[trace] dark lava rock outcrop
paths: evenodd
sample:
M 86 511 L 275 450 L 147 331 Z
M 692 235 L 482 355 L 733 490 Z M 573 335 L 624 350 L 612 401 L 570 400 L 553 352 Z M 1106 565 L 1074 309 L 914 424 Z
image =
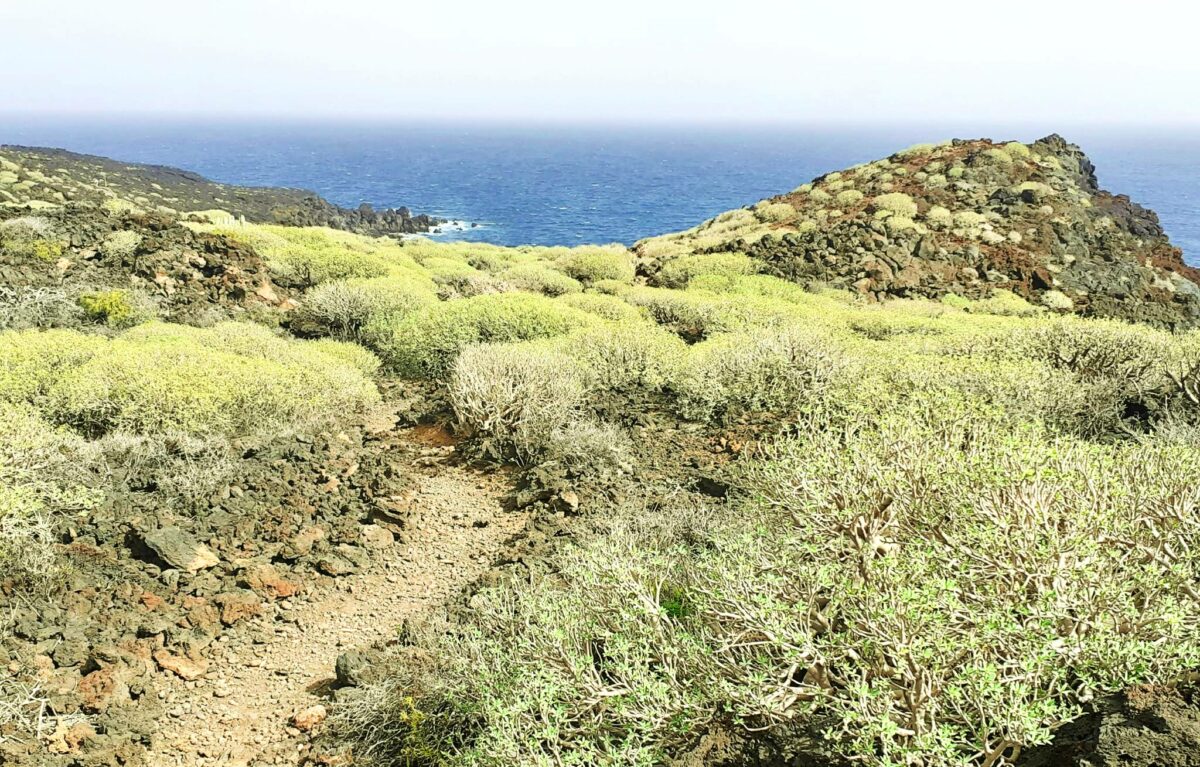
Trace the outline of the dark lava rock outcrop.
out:
M 1186 265 L 1179 249 L 1171 245 L 1154 213 L 1123 196 L 1100 190 L 1092 163 L 1079 148 L 1054 134 L 1028 145 L 1015 142 L 1001 144 L 985 139 L 916 146 L 879 161 L 828 174 L 787 193 L 742 210 L 730 211 L 688 231 L 644 240 L 636 244 L 644 272 L 652 279 L 674 259 L 706 254 L 740 253 L 751 257 L 760 271 L 796 281 L 819 281 L 878 298 L 960 296 L 971 299 L 988 297 L 995 289 L 1006 289 L 1051 310 L 1148 322 L 1170 328 L 1200 325 L 1200 270 Z

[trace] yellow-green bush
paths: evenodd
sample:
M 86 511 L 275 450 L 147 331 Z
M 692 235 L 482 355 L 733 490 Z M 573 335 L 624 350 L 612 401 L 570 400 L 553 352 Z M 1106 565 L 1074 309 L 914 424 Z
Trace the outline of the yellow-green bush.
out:
M 641 320 L 607 323 L 579 329 L 557 339 L 555 345 L 580 363 L 586 372 L 585 379 L 590 387 L 608 390 L 619 390 L 639 387 L 654 390 L 662 389 L 677 375 L 685 358 L 687 347 L 678 336 L 656 325 Z
M 56 382 L 69 371 L 82 365 L 107 346 L 104 338 L 69 330 L 28 330 L 0 333 L 0 403 L 38 402 Z
M 870 203 L 875 211 L 885 211 L 895 216 L 911 219 L 917 215 L 918 209 L 915 201 L 909 195 L 897 192 L 875 196 Z
M 754 211 L 760 220 L 769 223 L 784 223 L 795 220 L 798 214 L 795 208 L 787 202 L 762 202 L 755 206 Z
M 108 290 L 81 294 L 76 301 L 92 322 L 102 323 L 114 328 L 127 328 L 149 319 L 149 312 L 141 308 L 130 293 L 124 290 Z
M 363 371 L 368 362 L 356 352 L 279 338 L 261 326 L 227 323 L 208 329 L 150 323 L 131 330 L 112 340 L 68 331 L 0 333 L 0 401 L 35 403 L 53 422 L 68 424 L 92 435 L 120 429 L 135 433 L 238 434 L 273 434 L 309 427 L 328 419 L 359 412 L 377 402 L 378 392 Z
M 246 226 L 227 229 L 213 228 L 212 230 L 252 245 L 265 257 L 275 278 L 283 284 L 306 287 L 337 279 L 380 277 L 388 275 L 393 266 L 369 240 L 333 230 L 320 228 L 299 228 L 279 226 Z
M 719 335 L 692 347 L 682 372 L 672 384 L 677 396 L 679 412 L 687 419 L 704 421 L 727 418 L 746 412 L 771 412 L 785 417 L 794 415 L 807 405 L 818 406 L 845 378 L 852 365 L 845 352 L 825 336 L 797 326 L 776 329 Z
M 440 377 L 446 373 L 462 348 L 475 343 L 518 341 L 556 336 L 598 321 L 594 316 L 548 298 L 524 293 L 504 293 L 444 302 L 422 309 L 398 322 L 372 326 L 367 330 L 375 339 L 385 364 L 398 374 L 411 377 Z
M 628 250 L 621 246 L 611 246 L 604 248 L 577 248 L 558 258 L 557 264 L 567 274 L 578 281 L 588 284 L 603 280 L 614 280 L 627 283 L 633 281 L 635 274 L 633 260 Z
M 664 287 L 681 288 L 687 285 L 692 278 L 703 275 L 742 275 L 751 274 L 758 270 L 755 261 L 742 253 L 715 253 L 680 257 L 664 265 L 658 276 L 658 280 Z
M 433 304 L 438 299 L 434 291 L 423 282 L 402 277 L 337 280 L 324 283 L 304 293 L 303 302 L 291 319 L 291 327 L 306 334 L 318 334 L 346 340 L 365 340 L 363 333 L 368 324 L 377 317 L 400 318 L 422 307 Z
M 77 513 L 93 508 L 100 500 L 103 493 L 90 487 L 85 465 L 89 462 L 86 445 L 79 437 L 47 423 L 31 405 L 0 403 L 0 577 L 14 578 L 36 586 L 53 578 L 59 569 L 54 547 L 54 517 Z
M 556 300 L 567 305 L 609 320 L 620 321 L 640 319 L 642 315 L 637 309 L 616 296 L 606 294 L 590 292 L 586 293 L 572 293 L 561 296 Z
M 557 270 L 538 264 L 529 263 L 513 266 L 498 273 L 496 277 L 519 290 L 544 294 L 550 296 L 558 296 L 582 291 L 582 285 L 576 280 Z

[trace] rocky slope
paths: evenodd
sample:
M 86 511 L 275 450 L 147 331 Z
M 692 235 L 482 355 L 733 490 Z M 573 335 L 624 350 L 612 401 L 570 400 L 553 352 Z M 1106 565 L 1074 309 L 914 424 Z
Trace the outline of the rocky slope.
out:
M 1002 288 L 1053 310 L 1142 321 L 1170 328 L 1200 325 L 1200 271 L 1183 263 L 1181 251 L 1170 244 L 1155 214 L 1127 198 L 1100 190 L 1092 163 L 1079 148 L 1054 134 L 1029 145 L 982 139 L 912 147 L 882 160 L 825 175 L 789 193 L 717 217 L 693 229 L 640 241 L 635 247 L 651 280 L 676 259 L 712 254 L 745 254 L 758 270 L 797 281 L 819 281 L 879 298 L 958 295 L 970 299 L 983 298 Z
M 426 215 L 412 215 L 406 207 L 376 211 L 367 204 L 353 210 L 334 205 L 310 191 L 280 188 L 248 187 L 216 183 L 194 173 L 170 167 L 119 162 L 115 160 L 54 149 L 0 145 L 0 206 L 45 208 L 83 202 L 176 215 L 196 212 L 242 217 L 251 222 L 304 226 L 322 226 L 375 235 L 428 232 L 441 222 Z

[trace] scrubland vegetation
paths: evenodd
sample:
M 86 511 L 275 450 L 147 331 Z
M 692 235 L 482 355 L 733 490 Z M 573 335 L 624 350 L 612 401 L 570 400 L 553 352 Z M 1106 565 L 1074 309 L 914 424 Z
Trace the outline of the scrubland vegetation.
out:
M 0 334 L 0 563 L 31 574 L 53 570 L 51 518 L 95 501 L 73 472 L 87 458 L 173 439 L 177 456 L 220 455 L 231 442 L 303 430 L 374 407 L 377 376 L 421 379 L 445 386 L 459 430 L 482 455 L 527 466 L 556 460 L 576 476 L 628 474 L 633 434 L 603 417 L 597 402 L 654 403 L 691 429 L 754 431 L 759 446 L 734 462 L 722 504 L 684 493 L 674 508 L 646 508 L 628 499 L 597 522 L 604 531 L 558 551 L 552 579 L 493 586 L 476 595 L 465 623 L 415 637 L 423 654 L 339 710 L 337 728 L 361 757 L 385 765 L 654 765 L 689 752 L 706 733 L 724 731 L 791 747 L 819 735 L 829 751 L 868 765 L 998 766 L 1043 743 L 1096 697 L 1140 683 L 1173 684 L 1200 670 L 1200 334 L 1065 316 L 997 290 L 984 300 L 876 302 L 755 273 L 759 263 L 742 253 L 700 253 L 703 237 L 773 227 L 796 213 L 781 203 L 725 214 L 686 236 L 644 242 L 644 279 L 635 279 L 633 256 L 622 248 L 521 248 L 372 240 L 329 230 L 244 225 L 220 231 L 261 251 L 278 282 L 305 289 L 286 324 L 304 341 L 244 322 L 195 328 L 144 321 L 110 294 L 82 298 L 82 310 L 105 321 L 104 334 L 67 330 L 11 330 Z M 832 205 L 869 206 L 891 220 L 913 217 L 912 200 L 899 192 L 864 198 L 829 175 L 820 188 Z

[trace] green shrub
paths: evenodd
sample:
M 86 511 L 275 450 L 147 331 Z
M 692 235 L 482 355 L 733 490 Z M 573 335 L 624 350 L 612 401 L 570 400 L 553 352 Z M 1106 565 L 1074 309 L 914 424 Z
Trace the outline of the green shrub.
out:
M 765 411 L 784 416 L 793 415 L 807 404 L 818 404 L 844 377 L 850 365 L 847 355 L 827 338 L 809 330 L 792 325 L 777 329 L 717 336 L 692 348 L 686 367 L 673 386 L 676 391 L 679 411 L 684 418 L 702 421 L 732 417 L 745 412 Z
M 754 211 L 757 217 L 761 220 L 768 223 L 785 223 L 794 220 L 798 215 L 796 209 L 791 205 L 785 202 L 762 202 L 754 207 Z
M 579 419 L 585 388 L 578 366 L 567 356 L 536 345 L 509 344 L 472 345 L 462 350 L 454 362 L 448 385 L 451 403 L 461 425 L 488 442 L 497 456 L 511 456 L 521 463 L 532 462 L 542 455 L 554 434 Z
M 616 296 L 598 293 L 571 293 L 562 296 L 556 300 L 567 305 L 602 318 L 615 321 L 636 321 L 641 318 L 641 313 L 635 308 Z
M 399 277 L 338 280 L 323 283 L 305 293 L 303 302 L 291 319 L 292 328 L 306 334 L 324 335 L 345 340 L 365 341 L 364 331 L 373 319 L 381 317 L 400 318 L 437 301 L 436 295 L 427 287 L 419 282 Z
M 65 248 L 64 244 L 55 237 L 53 226 L 47 219 L 35 216 L 25 216 L 0 222 L 0 252 L 4 252 L 13 257 L 50 262 L 62 256 Z
M 642 321 L 607 323 L 579 329 L 559 339 L 558 346 L 567 354 L 581 363 L 586 372 L 585 378 L 590 387 L 606 390 L 617 390 L 639 387 L 654 390 L 662 389 L 678 372 L 686 355 L 687 345 L 674 334 L 658 326 Z
M 897 192 L 875 196 L 871 202 L 873 209 L 877 211 L 886 211 L 893 215 L 911 219 L 917 215 L 918 209 L 916 203 L 909 195 Z
M 87 357 L 67 369 L 60 369 L 45 390 L 43 410 L 55 421 L 68 424 L 92 435 L 124 430 L 136 434 L 241 435 L 269 435 L 305 429 L 361 411 L 379 401 L 376 389 L 362 371 L 345 362 L 345 357 L 310 344 L 278 338 L 262 327 L 228 322 L 208 330 L 151 323 L 98 346 L 83 345 Z
M 625 283 L 633 282 L 635 274 L 633 259 L 628 250 L 621 246 L 611 246 L 603 249 L 583 248 L 574 249 L 558 259 L 557 264 L 567 275 L 581 282 L 589 284 L 602 280 L 613 280 Z
M 377 340 L 384 362 L 394 371 L 403 376 L 433 378 L 444 376 L 462 348 L 475 343 L 518 341 L 557 336 L 598 321 L 591 315 L 544 297 L 521 293 L 504 293 L 445 302 L 422 309 L 398 322 L 367 328 Z
M 863 193 L 857 190 L 849 189 L 838 193 L 835 198 L 838 205 L 844 208 L 853 206 L 859 203 L 864 197 Z
M 102 323 L 114 328 L 127 328 L 150 319 L 149 313 L 139 307 L 129 292 L 124 290 L 108 290 L 81 294 L 77 300 L 87 318 L 96 323 Z
M 114 232 L 106 237 L 99 249 L 105 258 L 122 261 L 129 259 L 135 254 L 143 239 L 139 233 L 128 230 Z
M 266 259 L 276 280 L 282 284 L 297 287 L 310 287 L 327 281 L 357 277 L 364 278 L 387 276 L 393 268 L 389 261 L 363 241 L 333 230 L 316 228 L 298 228 L 278 226 L 216 230 L 235 239 L 246 241 L 255 246 Z
M 60 569 L 55 550 L 54 518 L 88 510 L 97 506 L 103 493 L 89 488 L 86 448 L 81 439 L 48 423 L 31 406 L 0 403 L 0 577 L 11 578 L 33 586 L 42 585 L 54 579 Z
M 506 269 L 498 274 L 498 278 L 519 290 L 544 294 L 550 296 L 558 296 L 582 291 L 582 287 L 579 282 L 563 273 L 539 264 L 521 264 Z
M 666 287 L 680 288 L 686 286 L 692 278 L 702 275 L 742 275 L 751 274 L 757 271 L 757 264 L 743 253 L 716 253 L 680 257 L 665 264 L 658 276 L 658 281 Z
M 38 402 L 54 383 L 69 371 L 82 365 L 107 346 L 103 338 L 68 330 L 28 330 L 24 331 L 0 333 L 0 403 Z

